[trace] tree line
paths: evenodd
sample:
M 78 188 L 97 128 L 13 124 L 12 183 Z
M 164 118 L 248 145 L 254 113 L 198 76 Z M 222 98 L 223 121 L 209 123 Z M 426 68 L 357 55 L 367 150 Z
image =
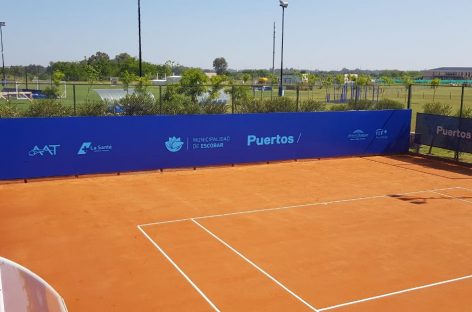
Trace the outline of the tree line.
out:
M 62 61 L 52 62 L 47 66 L 38 65 L 18 66 L 11 66 L 6 68 L 6 73 L 8 80 L 19 81 L 39 79 L 40 80 L 53 80 L 53 72 L 60 72 L 63 80 L 68 81 L 109 81 L 112 76 L 126 81 L 128 76 L 138 77 L 139 71 L 139 59 L 126 53 L 117 54 L 113 59 L 106 53 L 100 51 L 80 61 Z M 339 80 L 340 75 L 349 74 L 356 74 L 361 77 L 369 77 L 373 79 L 381 79 L 389 81 L 407 78 L 413 80 L 421 77 L 421 72 L 413 71 L 385 70 L 362 70 L 358 69 L 352 70 L 344 68 L 339 71 L 313 71 L 288 68 L 284 70 L 284 74 L 298 76 L 304 75 L 309 77 L 311 81 L 315 80 L 334 81 Z M 256 80 L 261 77 L 266 77 L 270 83 L 277 83 L 280 69 L 274 71 L 263 69 L 248 69 L 236 71 L 228 69 L 228 63 L 224 57 L 218 57 L 213 60 L 213 70 L 203 70 L 204 72 L 213 71 L 220 75 L 224 75 L 234 80 L 241 81 L 245 83 Z M 143 73 L 149 80 L 157 76 L 162 77 L 174 74 L 179 75 L 191 68 L 179 64 L 173 61 L 168 61 L 163 64 L 155 64 L 144 61 L 142 65 Z

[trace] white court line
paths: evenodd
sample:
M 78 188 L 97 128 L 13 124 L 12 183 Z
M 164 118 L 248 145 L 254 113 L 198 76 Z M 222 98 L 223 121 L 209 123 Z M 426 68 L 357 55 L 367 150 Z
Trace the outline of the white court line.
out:
M 185 273 L 164 251 L 143 229 L 139 226 L 138 227 L 138 228 L 147 239 L 158 249 L 161 253 L 174 267 L 191 285 L 207 302 L 214 310 L 220 312 L 220 311 L 216 306 L 203 292 Z
M 466 200 L 453 196 L 441 193 L 437 191 L 430 191 L 430 192 L 438 194 L 445 197 L 452 198 L 452 199 L 464 202 L 471 204 L 472 204 L 472 201 Z
M 407 289 L 390 293 L 363 299 L 354 301 L 325 308 L 319 309 L 320 312 L 323 311 L 333 310 L 339 308 L 347 306 L 361 303 L 374 300 L 392 296 L 415 291 L 427 288 L 429 288 L 450 283 L 456 282 L 472 278 L 472 275 L 462 277 L 448 280 L 421 286 Z
M 450 190 L 460 188 L 458 187 L 448 187 L 450 188 L 445 188 L 428 190 L 424 190 L 404 193 L 396 194 L 379 195 L 367 197 L 354 198 L 348 199 L 331 201 L 321 202 L 317 202 L 305 204 L 286 206 L 281 207 L 260 209 L 245 211 L 229 213 L 186 218 L 143 224 L 139 225 L 139 227 L 146 227 L 150 226 L 182 222 L 196 220 L 224 217 L 240 215 L 252 214 L 264 212 L 271 212 L 281 210 L 293 209 L 298 208 L 303 208 L 315 206 L 326 205 L 366 200 L 382 198 L 388 198 L 392 195 L 399 195 L 399 196 L 438 191 Z
M 214 238 L 224 245 L 240 257 L 264 275 L 286 291 L 310 309 L 314 311 L 318 312 L 321 311 L 317 309 L 310 304 L 292 291 L 272 276 L 257 265 L 234 248 L 220 238 L 202 225 L 195 220 L 193 218 L 191 221 L 202 229 Z

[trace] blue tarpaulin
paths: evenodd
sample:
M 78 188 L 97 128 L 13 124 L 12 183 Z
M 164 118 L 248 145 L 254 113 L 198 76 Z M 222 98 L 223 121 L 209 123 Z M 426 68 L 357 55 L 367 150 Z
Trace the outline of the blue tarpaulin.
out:
M 145 170 L 255 162 L 292 159 L 363 155 L 404 153 L 408 151 L 411 110 L 375 111 L 253 114 L 117 117 L 26 118 L 0 119 L 0 135 L 2 146 L 0 157 L 0 179 L 12 179 Z

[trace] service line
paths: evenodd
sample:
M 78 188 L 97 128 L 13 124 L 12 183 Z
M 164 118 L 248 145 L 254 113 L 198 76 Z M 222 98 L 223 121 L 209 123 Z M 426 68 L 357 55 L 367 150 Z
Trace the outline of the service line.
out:
M 183 222 L 195 220 L 199 220 L 232 216 L 252 214 L 266 212 L 271 212 L 275 211 L 292 209 L 303 208 L 341 203 L 345 203 L 358 201 L 375 199 L 384 198 L 388 198 L 393 195 L 403 196 L 404 195 L 410 195 L 414 194 L 432 192 L 449 190 L 461 188 L 462 187 L 451 187 L 447 188 L 444 188 L 428 190 L 424 190 L 395 194 L 376 195 L 374 196 L 345 199 L 330 201 L 309 203 L 305 204 L 285 206 L 272 208 L 257 209 L 253 210 L 211 215 L 178 219 L 173 220 L 156 222 L 137 225 L 142 228 L 150 226 Z

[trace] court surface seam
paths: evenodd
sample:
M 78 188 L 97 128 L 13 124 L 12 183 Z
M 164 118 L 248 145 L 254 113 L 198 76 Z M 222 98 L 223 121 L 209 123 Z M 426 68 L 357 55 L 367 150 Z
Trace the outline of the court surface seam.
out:
M 172 265 L 191 285 L 200 295 L 214 310 L 220 312 L 220 311 L 217 307 L 204 293 L 186 274 L 172 259 L 143 229 L 139 226 L 138 227 L 138 228 L 143 235 L 155 246 L 158 250 Z
M 257 265 L 241 253 L 212 232 L 202 225 L 195 220 L 193 218 L 191 221 L 211 236 L 229 249 L 237 255 L 256 269 L 268 278 L 279 286 L 306 306 L 310 309 L 314 311 L 319 312 L 320 310 L 316 308 L 305 300 L 296 294 L 291 290 L 272 276 Z
M 384 198 L 388 198 L 393 195 L 403 196 L 404 195 L 410 195 L 414 194 L 432 192 L 450 190 L 461 188 L 462 187 L 450 187 L 448 188 L 444 188 L 427 190 L 423 190 L 403 193 L 395 194 L 376 195 L 367 197 L 363 197 L 330 201 L 309 203 L 305 204 L 285 206 L 272 208 L 259 209 L 244 211 L 230 213 L 218 214 L 203 216 L 185 218 L 172 220 L 141 224 L 137 226 L 142 228 L 150 226 L 183 222 L 195 220 L 200 220 L 232 216 L 241 215 L 252 214 L 264 212 L 269 212 L 283 210 L 302 208 L 324 205 L 328 205 L 340 203 L 345 203 L 366 200 Z

